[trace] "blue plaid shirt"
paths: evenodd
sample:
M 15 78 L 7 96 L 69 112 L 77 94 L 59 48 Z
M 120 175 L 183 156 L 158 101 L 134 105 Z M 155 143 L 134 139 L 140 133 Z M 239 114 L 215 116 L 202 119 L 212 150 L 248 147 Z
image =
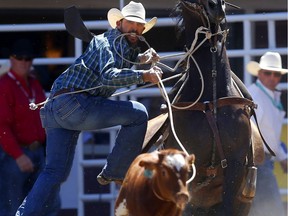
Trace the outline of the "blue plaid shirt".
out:
M 56 79 L 51 90 L 52 95 L 53 93 L 65 88 L 86 89 L 101 85 L 101 87 L 96 89 L 90 90 L 89 93 L 97 96 L 108 97 L 112 95 L 118 88 L 130 86 L 136 84 L 142 84 L 143 82 L 141 70 L 135 70 L 129 69 L 133 66 L 118 55 L 121 54 L 126 59 L 135 62 L 140 51 L 140 48 L 134 48 L 130 47 L 125 38 L 119 37 L 122 33 L 117 29 L 112 29 L 94 37 L 85 51 L 73 64 Z M 116 37 L 115 48 L 113 44 Z

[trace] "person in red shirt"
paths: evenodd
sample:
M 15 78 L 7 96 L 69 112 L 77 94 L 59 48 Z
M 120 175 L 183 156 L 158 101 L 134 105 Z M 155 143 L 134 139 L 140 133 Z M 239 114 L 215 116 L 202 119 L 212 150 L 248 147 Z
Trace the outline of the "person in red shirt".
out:
M 39 110 L 34 111 L 29 109 L 29 103 L 34 102 L 38 103 L 45 100 L 45 93 L 37 79 L 30 74 L 34 55 L 32 43 L 24 38 L 14 43 L 10 57 L 10 62 L 11 66 L 7 73 L 0 77 L 0 192 L 0 216 L 10 216 L 15 215 L 18 207 L 32 187 L 39 173 L 43 169 L 45 162 L 45 147 L 44 143 L 46 138 L 45 131 L 42 127 L 39 114 Z

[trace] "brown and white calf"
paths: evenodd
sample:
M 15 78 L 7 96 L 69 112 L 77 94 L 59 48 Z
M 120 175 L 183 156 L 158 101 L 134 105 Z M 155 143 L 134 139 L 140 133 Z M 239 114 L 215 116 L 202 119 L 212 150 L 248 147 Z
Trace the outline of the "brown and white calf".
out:
M 133 162 L 128 170 L 118 195 L 115 205 L 115 216 L 179 216 L 181 215 L 186 204 L 189 200 L 189 194 L 186 182 L 188 178 L 191 166 L 195 159 L 194 155 L 188 155 L 181 151 L 174 149 L 165 149 L 167 150 L 156 151 L 139 155 Z

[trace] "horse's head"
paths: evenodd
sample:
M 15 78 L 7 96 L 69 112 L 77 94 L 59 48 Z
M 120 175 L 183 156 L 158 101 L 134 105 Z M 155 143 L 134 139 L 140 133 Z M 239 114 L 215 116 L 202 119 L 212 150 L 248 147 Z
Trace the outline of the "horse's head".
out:
M 179 0 L 178 3 L 174 9 L 172 15 L 178 19 L 178 25 L 181 35 L 185 29 L 186 39 L 186 45 L 189 47 L 193 39 L 193 34 L 194 36 L 195 31 L 201 27 L 208 29 L 212 34 L 217 34 L 223 27 L 222 22 L 226 21 L 225 16 L 226 16 L 225 12 L 226 4 L 229 4 L 222 0 Z M 218 35 L 212 40 L 215 41 L 221 39 Z
M 203 23 L 206 27 L 210 27 L 210 24 L 219 25 L 225 17 L 225 1 L 223 0 L 180 0 L 180 4 L 181 4 L 183 9 L 186 10 L 191 13 L 196 13 L 201 18 Z
M 206 12 L 208 16 L 211 23 L 213 23 L 217 24 L 221 22 L 225 17 L 225 1 L 223 0 L 199 0 L 200 3 Z

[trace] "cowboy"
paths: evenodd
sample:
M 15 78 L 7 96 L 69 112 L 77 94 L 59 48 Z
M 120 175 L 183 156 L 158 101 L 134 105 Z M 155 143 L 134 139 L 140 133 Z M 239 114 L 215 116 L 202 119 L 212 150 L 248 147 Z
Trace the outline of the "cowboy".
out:
M 50 97 L 45 106 L 41 108 L 40 113 L 43 126 L 46 130 L 47 138 L 47 160 L 45 168 L 38 178 L 33 188 L 17 211 L 17 215 L 30 216 L 43 215 L 44 211 L 50 208 L 48 200 L 53 200 L 60 189 L 60 185 L 64 182 L 69 174 L 73 161 L 75 149 L 80 132 L 84 130 L 92 130 L 121 125 L 114 148 L 107 158 L 107 162 L 97 179 L 100 184 L 104 185 L 114 181 L 122 181 L 132 161 L 141 153 L 143 140 L 146 132 L 148 117 L 145 106 L 135 101 L 122 101 L 110 100 L 109 98 L 117 89 L 137 84 L 143 84 L 147 82 L 158 83 L 163 71 L 159 67 L 154 66 L 147 70 L 130 69 L 136 62 L 148 63 L 159 60 L 157 53 L 152 49 L 140 54 L 140 50 L 137 45 L 143 34 L 150 30 L 156 23 L 156 16 L 146 23 L 145 10 L 142 4 L 132 1 L 121 10 L 113 8 L 108 11 L 108 20 L 112 28 L 102 34 L 94 36 L 84 53 L 65 71 L 55 81 L 52 87 Z
M 280 99 L 281 92 L 276 89 L 276 88 L 280 81 L 283 74 L 287 74 L 288 70 L 282 68 L 282 63 L 280 54 L 276 52 L 267 52 L 260 58 L 260 62 L 251 61 L 247 65 L 247 71 L 257 78 L 256 82 L 249 87 L 248 88 L 254 100 L 258 105 L 256 112 L 258 123 L 265 140 L 271 148 L 276 154 L 275 158 L 272 157 L 266 147 L 264 145 L 265 155 L 265 159 L 263 164 L 258 166 L 256 194 L 252 204 L 252 206 L 249 216 L 256 216 L 260 215 L 262 216 L 275 215 L 284 216 L 284 209 L 276 179 L 273 172 L 273 161 L 278 160 L 284 172 L 287 173 L 287 154 L 281 146 L 281 139 L 280 141 L 282 125 L 285 115 Z

